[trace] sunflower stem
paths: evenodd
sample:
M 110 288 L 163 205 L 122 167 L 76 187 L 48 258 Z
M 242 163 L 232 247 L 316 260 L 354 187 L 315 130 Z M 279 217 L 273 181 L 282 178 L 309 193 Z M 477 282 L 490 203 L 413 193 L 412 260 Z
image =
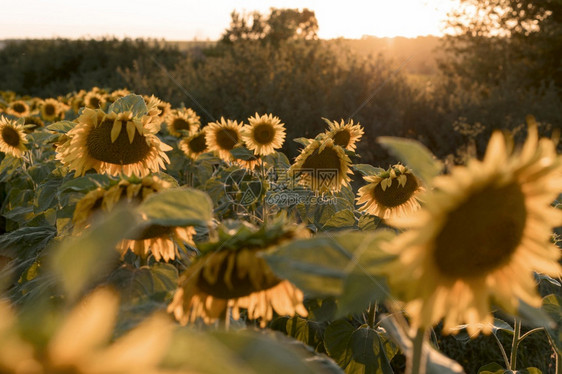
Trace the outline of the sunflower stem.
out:
M 516 370 L 517 358 L 517 354 L 518 346 L 520 342 L 520 338 L 521 322 L 518 318 L 514 318 L 514 334 L 512 344 L 510 361 L 510 365 L 509 370 Z
M 426 370 L 426 359 L 425 355 L 424 346 L 428 336 L 428 330 L 423 327 L 418 329 L 415 337 L 413 343 L 412 357 L 409 361 L 411 365 L 407 365 L 406 372 L 408 374 L 425 374 Z
M 511 370 L 510 368 L 511 366 L 505 350 L 501 342 L 494 332 L 492 333 L 499 347 L 502 354 L 504 361 L 507 370 Z
M 373 329 L 375 328 L 375 322 L 377 307 L 377 301 L 373 302 L 369 305 L 368 314 L 368 318 L 367 322 L 369 327 Z

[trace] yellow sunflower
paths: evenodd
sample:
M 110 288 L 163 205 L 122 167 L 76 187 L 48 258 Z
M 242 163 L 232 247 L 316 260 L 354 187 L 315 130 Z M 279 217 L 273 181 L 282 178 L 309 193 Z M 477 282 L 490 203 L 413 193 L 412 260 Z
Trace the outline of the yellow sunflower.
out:
M 351 162 L 349 158 L 342 147 L 335 145 L 333 139 L 314 140 L 307 146 L 303 149 L 289 170 L 289 174 L 294 178 L 299 177 L 299 183 L 307 186 L 314 191 L 323 193 L 330 191 L 338 192 L 343 185 L 348 185 L 350 178 L 348 174 L 352 173 L 350 166 Z
M 25 117 L 30 115 L 31 111 L 30 107 L 29 106 L 25 101 L 21 100 L 17 100 L 9 103 L 8 107 L 6 108 L 5 113 L 8 114 L 12 115 L 16 117 Z
M 174 109 L 170 111 L 166 118 L 166 121 L 168 128 L 169 133 L 174 136 L 179 137 L 183 136 L 182 132 L 186 132 L 187 134 L 192 135 L 197 131 L 200 126 L 200 117 L 192 109 L 188 108 L 182 108 L 180 109 Z
M 70 99 L 70 106 L 72 110 L 76 113 L 78 113 L 81 108 L 84 107 L 84 99 L 87 93 L 86 91 L 82 89 L 77 93 Z
M 183 138 L 179 143 L 179 147 L 189 158 L 196 159 L 199 155 L 208 151 L 206 140 L 206 126 L 198 132 L 186 138 Z
M 143 96 L 147 106 L 149 109 L 149 115 L 156 115 L 159 119 L 159 124 L 165 121 L 171 113 L 171 104 L 167 102 L 163 101 L 153 95 L 151 96 Z
M 0 115 L 0 151 L 18 158 L 21 158 L 26 150 L 25 144 L 28 142 L 24 131 L 23 119 L 17 120 L 19 121 L 10 120 Z
M 272 114 L 260 116 L 256 112 L 255 117 L 249 117 L 249 125 L 245 126 L 242 133 L 242 137 L 248 149 L 254 151 L 254 155 L 260 155 L 264 156 L 272 153 L 283 145 L 286 134 L 284 126 L 278 117 L 273 117 Z
M 559 277 L 562 269 L 559 264 L 560 249 L 550 242 L 552 228 L 562 224 L 562 212 L 550 206 L 562 189 L 562 158 L 557 155 L 554 142 L 544 138 L 539 140 L 536 127 L 530 126 L 527 140 L 520 150 L 514 152 L 500 131 L 493 134 L 483 161 L 471 159 L 466 167 L 455 167 L 449 175 L 437 177 L 434 182 L 436 189 L 425 199 L 425 207 L 410 216 L 389 221 L 397 227 L 411 229 L 398 236 L 389 249 L 398 255 L 396 262 L 387 268 L 390 287 L 405 299 L 407 311 L 415 327 L 430 327 L 444 318 L 444 331 L 455 333 L 458 325 L 466 323 L 469 333 L 490 332 L 493 320 L 490 308 L 492 302 L 514 315 L 521 301 L 535 307 L 541 306 L 541 299 L 537 293 L 533 271 Z
M 328 137 L 334 140 L 334 144 L 351 151 L 355 151 L 356 147 L 356 143 L 360 140 L 364 133 L 363 129 L 359 123 L 354 124 L 352 119 L 350 122 L 346 123 L 342 120 L 339 124 L 335 121 L 331 121 L 324 119 L 329 124 L 329 128 L 326 133 L 327 137 Z
M 83 104 L 86 108 L 95 109 L 104 109 L 107 102 L 107 95 L 98 89 L 93 89 L 84 96 Z
M 258 230 L 247 224 L 236 230 L 227 228 L 219 235 L 220 241 L 201 246 L 203 254 L 196 259 L 180 277 L 180 284 L 168 309 L 182 325 L 202 318 L 205 323 L 211 323 L 219 318 L 227 318 L 227 310 L 231 310 L 233 319 L 240 319 L 240 308 L 247 309 L 248 318 L 252 320 L 259 319 L 262 327 L 273 318 L 273 311 L 279 314 L 292 316 L 296 313 L 306 317 L 307 311 L 303 304 L 303 293 L 288 281 L 277 277 L 268 266 L 264 259 L 259 256 L 259 252 L 270 250 L 286 240 L 306 236 L 307 230 L 297 226 L 289 227 L 280 220 Z
M 30 133 L 37 129 L 42 127 L 44 126 L 44 122 L 39 117 L 35 116 L 26 116 L 28 117 L 24 117 L 24 130 L 26 133 Z
M 112 103 L 119 99 L 129 95 L 132 93 L 127 89 L 119 89 L 113 91 L 108 95 L 107 100 Z
M 410 214 L 420 208 L 418 196 L 421 192 L 425 190 L 418 179 L 409 169 L 402 165 L 397 164 L 391 167 L 387 170 L 377 175 L 367 176 L 363 176 L 364 180 L 371 183 L 360 188 L 358 192 L 357 202 L 364 205 L 358 210 L 385 219 L 398 217 Z
M 125 202 L 136 206 L 149 196 L 170 187 L 170 183 L 164 181 L 154 176 L 150 176 L 137 181 L 122 180 L 117 184 L 106 189 L 100 187 L 87 193 L 77 204 L 73 215 L 74 231 L 76 233 L 89 226 L 91 217 L 99 211 L 109 212 L 119 203 Z M 147 224 L 141 231 L 132 237 L 123 240 L 116 246 L 123 257 L 129 249 L 138 256 L 146 258 L 151 252 L 157 262 L 162 259 L 166 262 L 175 258 L 178 254 L 178 247 L 186 252 L 185 243 L 194 245 L 192 238 L 196 230 L 192 227 L 166 226 L 151 224 Z
M 76 176 L 82 175 L 88 170 L 93 168 L 99 173 L 106 173 L 112 175 L 124 174 L 128 176 L 135 175 L 142 177 L 165 168 L 164 161 L 170 162 L 165 152 L 172 149 L 155 135 L 158 129 L 153 124 L 154 118 L 149 116 L 133 117 L 131 112 L 113 113 L 106 114 L 100 109 L 85 108 L 81 116 L 77 118 L 78 124 L 67 133 L 68 139 L 66 143 L 57 148 L 57 158 L 76 172 Z
M 248 171 L 252 171 L 263 163 L 263 161 L 260 156 L 255 155 L 246 160 L 242 159 L 236 159 L 235 162 L 237 164 Z
M 67 109 L 67 107 L 56 99 L 52 98 L 48 98 L 43 101 L 39 104 L 40 112 L 42 119 L 46 121 L 52 122 L 56 120 L 56 119 L 60 119 L 64 118 L 64 113 Z
M 231 150 L 241 143 L 241 136 L 243 128 L 243 125 L 229 119 L 227 120 L 221 117 L 220 122 L 212 122 L 207 126 L 206 141 L 210 150 L 216 152 L 221 159 L 225 161 L 232 161 L 233 158 L 230 152 Z

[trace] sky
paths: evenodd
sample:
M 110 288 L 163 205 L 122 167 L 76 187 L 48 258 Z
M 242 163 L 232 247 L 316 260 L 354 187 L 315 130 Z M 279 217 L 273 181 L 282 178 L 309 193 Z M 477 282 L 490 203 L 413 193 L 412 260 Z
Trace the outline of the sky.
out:
M 441 35 L 443 23 L 447 13 L 454 7 L 458 0 L 350 0 L 339 1 L 317 0 L 160 0 L 94 0 L 90 1 L 76 0 L 0 0 L 1 9 L 5 9 L 0 26 L 0 39 L 19 38 L 42 38 L 61 37 L 70 38 L 110 36 L 135 38 L 140 37 L 173 40 L 217 40 L 229 25 L 231 10 L 269 12 L 269 8 L 306 8 L 314 10 L 319 24 L 319 37 L 325 39 L 341 37 L 350 38 L 360 38 L 365 35 L 383 37 L 433 35 Z

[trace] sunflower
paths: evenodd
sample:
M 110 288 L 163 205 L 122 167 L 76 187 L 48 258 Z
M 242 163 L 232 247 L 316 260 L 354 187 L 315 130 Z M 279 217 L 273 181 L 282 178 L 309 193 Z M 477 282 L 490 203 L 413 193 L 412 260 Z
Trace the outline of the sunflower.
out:
M 284 126 L 278 117 L 273 117 L 272 114 L 260 116 L 256 112 L 255 117 L 249 117 L 249 125 L 245 126 L 242 133 L 242 137 L 248 149 L 254 151 L 254 155 L 260 155 L 264 156 L 273 153 L 275 149 L 282 147 L 286 135 Z
M 351 151 L 355 151 L 356 147 L 355 143 L 359 141 L 365 132 L 359 123 L 354 124 L 352 119 L 350 122 L 346 123 L 342 120 L 339 124 L 335 121 L 330 121 L 326 119 L 325 120 L 329 125 L 329 130 L 327 130 L 326 135 L 330 138 L 334 140 L 334 144 Z
M 94 109 L 104 109 L 107 101 L 107 95 L 98 89 L 94 88 L 94 89 L 87 93 L 84 97 L 83 105 L 87 108 Z
M 159 119 L 159 124 L 165 121 L 171 113 L 171 104 L 167 102 L 163 101 L 153 95 L 151 96 L 144 96 L 144 99 L 149 110 L 149 115 L 156 115 Z
M 67 109 L 65 105 L 56 99 L 52 98 L 48 98 L 43 101 L 39 104 L 40 111 L 42 119 L 46 121 L 52 122 L 59 118 L 64 118 L 64 113 Z
M 127 89 L 117 89 L 119 90 L 115 90 L 110 93 L 107 98 L 107 101 L 112 103 L 123 97 L 130 95 L 132 93 Z
M 245 160 L 243 159 L 236 159 L 235 162 L 237 164 L 244 169 L 248 171 L 253 171 L 257 166 L 262 165 L 263 161 L 261 157 L 256 155 L 255 155 Z
M 0 151 L 18 158 L 21 158 L 26 150 L 25 144 L 28 142 L 24 131 L 23 119 L 17 120 L 19 121 L 10 120 L 0 115 Z
M 86 91 L 82 89 L 77 93 L 70 99 L 70 106 L 72 110 L 76 113 L 78 113 L 81 108 L 84 107 L 84 99 L 87 93 Z
M 170 111 L 166 118 L 166 122 L 168 126 L 168 130 L 170 134 L 177 137 L 181 137 L 183 132 L 193 135 L 197 131 L 200 126 L 200 117 L 192 109 L 188 108 L 182 108 L 180 109 L 175 109 Z
M 30 115 L 31 111 L 30 107 L 25 101 L 21 100 L 17 100 L 9 103 L 8 107 L 6 108 L 5 113 L 8 114 L 12 115 L 16 117 L 25 117 Z
M 299 183 L 307 186 L 317 192 L 339 191 L 343 185 L 348 185 L 350 179 L 347 174 L 351 173 L 350 166 L 351 162 L 349 158 L 342 147 L 335 145 L 332 139 L 312 140 L 302 151 L 289 170 L 289 175 L 296 177 L 300 174 L 300 178 Z
M 362 177 L 370 184 L 359 188 L 357 200 L 358 204 L 364 204 L 359 210 L 385 219 L 407 215 L 419 209 L 418 195 L 425 190 L 418 179 L 409 169 L 402 165 L 397 164 L 391 167 L 387 170 L 377 175 L 367 176 Z
M 413 326 L 430 328 L 444 317 L 444 332 L 455 333 L 460 324 L 467 323 L 468 333 L 490 332 L 493 320 L 489 305 L 493 302 L 513 315 L 517 312 L 520 300 L 534 307 L 541 306 L 541 299 L 537 294 L 533 271 L 559 277 L 562 269 L 558 263 L 560 249 L 550 242 L 552 228 L 562 224 L 562 212 L 550 206 L 562 189 L 562 158 L 557 156 L 554 142 L 544 138 L 539 140 L 536 127 L 530 126 L 527 140 L 521 150 L 513 151 L 500 131 L 492 135 L 483 161 L 471 159 L 466 167 L 456 166 L 449 175 L 437 177 L 434 181 L 435 190 L 427 195 L 425 207 L 411 216 L 390 220 L 398 228 L 411 228 L 397 237 L 395 242 L 389 245 L 389 249 L 398 255 L 397 261 L 387 268 L 390 286 L 405 298 L 407 313 L 411 316 Z
M 242 142 L 241 134 L 243 129 L 243 125 L 236 122 L 238 121 L 226 120 L 221 117 L 221 122 L 210 122 L 207 128 L 206 139 L 207 145 L 211 151 L 213 151 L 217 153 L 219 157 L 225 161 L 232 161 L 233 158 L 230 151 Z
M 149 196 L 170 187 L 170 183 L 164 181 L 154 176 L 150 176 L 136 181 L 121 180 L 118 184 L 105 188 L 100 187 L 87 193 L 77 204 L 73 215 L 74 231 L 76 233 L 89 226 L 91 217 L 99 211 L 109 212 L 119 203 L 124 202 L 135 205 L 140 203 Z M 148 223 L 136 234 L 119 242 L 117 248 L 123 257 L 128 250 L 145 259 L 151 252 L 156 261 L 162 260 L 167 261 L 174 259 L 178 253 L 176 245 L 184 251 L 186 251 L 184 243 L 194 245 L 192 238 L 196 230 L 192 227 L 166 226 Z
M 201 245 L 202 253 L 180 277 L 180 284 L 168 309 L 181 324 L 195 321 L 200 317 L 206 323 L 211 323 L 219 318 L 227 318 L 226 313 L 228 309 L 232 309 L 232 317 L 238 320 L 240 316 L 240 308 L 247 309 L 249 319 L 259 319 L 262 327 L 273 317 L 273 310 L 279 314 L 292 316 L 296 313 L 306 317 L 307 311 L 303 304 L 303 293 L 288 281 L 276 276 L 259 253 L 273 248 L 283 242 L 294 238 L 306 236 L 307 230 L 299 226 L 290 227 L 280 220 L 258 229 L 245 223 L 237 229 L 220 228 L 220 241 Z
M 23 130 L 27 133 L 30 133 L 37 129 L 42 127 L 44 126 L 44 122 L 39 117 L 35 116 L 26 116 L 28 117 L 24 117 L 24 123 L 25 129 Z
M 131 112 L 105 114 L 101 109 L 94 110 L 86 107 L 81 116 L 77 118 L 78 124 L 67 133 L 68 139 L 66 143 L 57 148 L 57 158 L 76 172 L 76 176 L 82 175 L 88 170 L 92 168 L 99 173 L 106 173 L 112 175 L 124 174 L 128 176 L 133 174 L 142 177 L 165 168 L 164 161 L 170 162 L 165 152 L 173 149 L 164 143 L 155 135 L 157 128 L 152 125 L 154 118 L 145 115 L 140 118 L 134 117 Z
M 179 147 L 186 155 L 192 159 L 196 159 L 199 155 L 208 151 L 206 139 L 206 126 L 198 132 L 190 136 L 179 141 Z

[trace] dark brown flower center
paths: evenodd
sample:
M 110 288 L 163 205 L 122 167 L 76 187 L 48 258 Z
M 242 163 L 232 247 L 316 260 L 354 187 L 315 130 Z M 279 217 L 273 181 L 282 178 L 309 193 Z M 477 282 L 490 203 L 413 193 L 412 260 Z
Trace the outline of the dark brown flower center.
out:
M 163 117 L 165 114 L 165 110 L 166 106 L 164 105 L 157 105 L 157 107 L 160 111 L 160 114 L 159 112 L 158 117 Z
M 227 150 L 232 150 L 239 141 L 239 135 L 237 130 L 226 128 L 221 128 L 216 133 L 216 142 L 220 149 Z
M 226 299 L 233 299 L 249 295 L 253 293 L 271 288 L 281 282 L 282 280 L 274 276 L 263 259 L 253 256 L 250 260 L 246 259 L 245 263 L 240 264 L 236 255 L 236 252 L 232 252 L 219 266 L 217 278 L 214 284 L 209 283 L 201 270 L 196 285 L 204 292 L 217 298 Z M 230 279 L 231 288 L 224 280 L 228 265 L 228 260 L 230 256 L 235 256 L 233 267 L 230 273 Z M 243 268 L 245 275 L 241 277 L 239 268 Z M 250 274 L 251 272 L 255 276 L 253 283 Z M 259 287 L 255 287 L 256 279 L 259 283 Z M 208 266 L 212 264 L 212 259 L 210 259 Z
M 190 140 L 188 144 L 190 151 L 196 154 L 201 153 L 207 150 L 206 138 L 204 133 L 201 133 Z
M 340 146 L 344 148 L 348 146 L 350 142 L 351 138 L 351 135 L 349 130 L 345 129 L 344 130 L 340 130 L 333 135 L 334 144 Z
M 9 126 L 5 126 L 2 130 L 2 138 L 5 143 L 13 147 L 16 147 L 20 145 L 21 138 L 19 132 L 15 129 Z
M 506 186 L 500 187 L 489 185 L 478 191 L 474 192 L 456 208 L 447 214 L 443 227 L 435 239 L 434 260 L 441 273 L 452 278 L 463 278 L 483 275 L 506 263 L 519 245 L 523 236 L 527 215 L 525 204 L 525 197 L 520 187 L 516 182 Z
M 253 128 L 253 140 L 257 143 L 263 145 L 267 145 L 271 143 L 274 139 L 275 135 L 275 129 L 271 124 L 267 123 L 260 123 Z
M 335 189 L 339 189 L 339 185 L 344 176 L 344 171 L 342 165 L 342 161 L 341 157 L 333 147 L 326 147 L 319 153 L 317 148 L 310 156 L 308 156 L 299 171 L 306 179 L 309 175 L 311 183 L 310 187 L 312 190 Z
M 22 103 L 18 102 L 13 104 L 12 109 L 17 113 L 21 113 L 19 114 L 26 112 L 26 106 Z
M 405 174 L 407 179 L 404 186 L 400 185 L 398 179 L 392 179 L 392 184 L 383 191 L 380 183 L 376 185 L 372 192 L 372 195 L 377 204 L 383 205 L 389 208 L 396 207 L 408 201 L 419 186 L 416 177 L 411 174 Z
M 44 108 L 44 111 L 47 116 L 53 116 L 55 114 L 56 110 L 55 106 L 51 104 L 46 104 Z
M 160 225 L 156 224 L 152 224 L 144 228 L 139 232 L 132 236 L 127 238 L 133 240 L 143 240 L 155 238 L 160 237 L 169 236 L 175 229 L 175 227 L 165 226 Z
M 176 118 L 172 123 L 172 128 L 176 131 L 182 130 L 186 130 L 189 131 L 191 126 L 189 122 L 182 118 Z
M 111 131 L 113 124 L 113 120 L 106 120 L 97 126 L 91 129 L 87 136 L 86 145 L 90 156 L 98 160 L 113 164 L 124 165 L 136 163 L 145 159 L 150 151 L 150 147 L 147 143 L 146 138 L 135 130 L 135 133 L 132 144 L 130 142 L 124 125 L 115 141 L 111 143 Z
M 90 97 L 88 102 L 88 106 L 95 109 L 98 109 L 100 106 L 101 101 L 100 100 L 98 97 L 93 96 L 91 97 Z

